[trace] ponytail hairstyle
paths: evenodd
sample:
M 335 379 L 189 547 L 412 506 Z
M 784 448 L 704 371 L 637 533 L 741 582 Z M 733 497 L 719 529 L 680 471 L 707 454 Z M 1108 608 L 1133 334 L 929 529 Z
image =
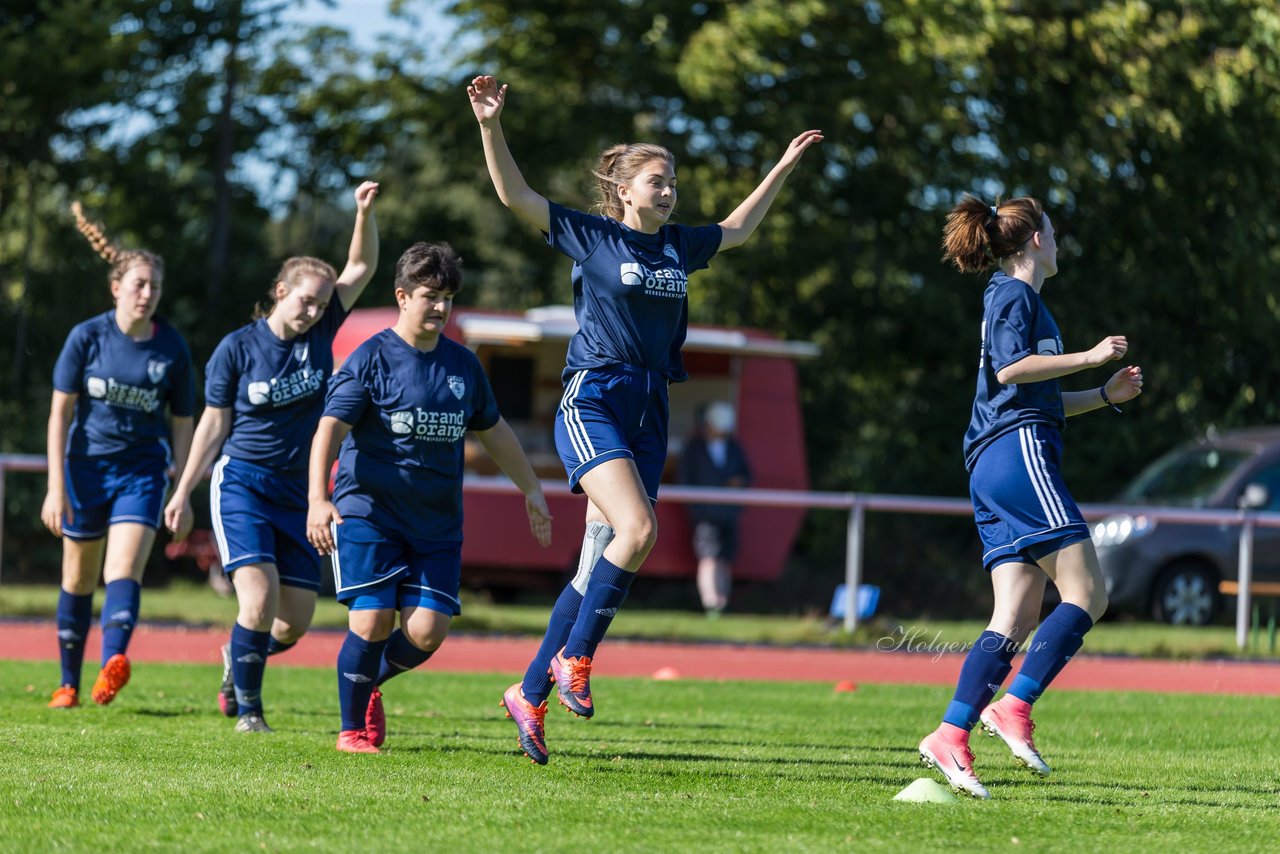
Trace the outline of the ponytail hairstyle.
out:
M 418 242 L 409 247 L 398 259 L 395 269 L 394 287 L 409 293 L 419 287 L 424 286 L 438 290 L 452 297 L 462 290 L 462 259 L 447 242 L 434 243 Z
M 967 194 L 948 214 L 943 235 L 943 260 L 951 262 L 963 273 L 982 273 L 1018 252 L 1034 234 L 1043 228 L 1043 208 L 1039 201 L 1031 197 L 1020 197 L 990 206 L 976 197 Z
M 655 160 L 663 160 L 674 167 L 675 159 L 672 153 L 663 146 L 647 143 L 616 144 L 601 152 L 593 172 L 597 187 L 597 209 L 603 215 L 621 222 L 624 217 L 624 209 L 616 187 L 628 184 L 639 174 L 644 165 Z
M 333 266 L 317 258 L 305 256 L 295 256 L 287 259 L 274 279 L 267 293 L 267 299 L 259 302 L 255 306 L 252 318 L 255 320 L 267 317 L 273 312 L 279 300 L 276 287 L 277 283 L 284 283 L 288 291 L 292 291 L 300 282 L 303 276 L 312 275 L 330 282 L 336 282 L 337 274 Z
M 84 215 L 82 204 L 78 200 L 72 202 L 70 209 L 76 221 L 76 227 L 88 241 L 96 253 L 110 265 L 109 282 L 120 281 L 133 265 L 140 262 L 151 265 L 153 277 L 156 282 L 162 281 L 164 272 L 164 261 L 159 255 L 144 249 L 123 250 L 111 242 L 101 226 L 88 220 Z

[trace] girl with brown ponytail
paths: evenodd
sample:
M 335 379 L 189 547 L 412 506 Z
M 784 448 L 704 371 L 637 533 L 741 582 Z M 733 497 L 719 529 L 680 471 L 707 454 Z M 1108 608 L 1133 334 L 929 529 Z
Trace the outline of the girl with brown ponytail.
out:
M 1060 475 L 1064 418 L 1133 400 L 1142 390 L 1142 369 L 1132 365 L 1115 372 L 1101 387 L 1080 391 L 1061 391 L 1057 379 L 1125 357 L 1129 344 L 1124 336 L 1108 336 L 1087 351 L 1066 352 L 1055 321 L 1040 295 L 1045 281 L 1059 272 L 1053 224 L 1037 200 L 1023 196 L 993 206 L 967 195 L 948 215 L 943 236 L 944 259 L 968 274 L 996 268 L 985 290 L 977 390 L 964 446 L 975 518 L 984 549 L 983 562 L 993 583 L 995 604 L 991 621 L 965 658 L 954 696 L 939 727 L 918 745 L 922 762 L 939 770 L 955 790 L 980 798 L 990 797 L 974 771 L 968 735 L 975 724 L 1004 741 L 1018 761 L 1040 777 L 1051 773 L 1032 740 L 1031 706 L 1082 645 L 1083 637 L 1107 609 L 1107 594 L 1087 525 Z M 1006 695 L 994 704 L 990 702 L 1012 669 L 1013 655 L 1034 630 L 1036 637 Z M 1047 579 L 1054 580 L 1062 601 L 1036 629 Z
M 571 257 L 575 313 L 579 328 L 570 343 L 564 377 L 565 388 L 555 426 L 556 445 L 573 490 L 588 495 L 587 526 L 578 576 L 565 588 L 553 610 L 546 635 L 522 682 L 507 689 L 503 703 L 516 722 L 521 748 L 539 765 L 547 762 L 543 722 L 552 679 L 557 683 L 559 701 L 578 716 L 592 717 L 594 708 L 589 682 L 594 653 L 657 536 L 654 506 L 667 449 L 668 383 L 687 380 L 680 351 L 687 331 L 687 274 L 707 266 L 717 252 L 739 247 L 750 238 L 803 153 L 823 139 L 820 130 L 807 130 L 792 140 L 775 166 L 748 197 L 721 223 L 695 227 L 670 223 L 678 192 L 674 158 L 664 147 L 645 143 L 612 146 L 601 153 L 594 172 L 601 216 L 591 216 L 550 202 L 527 185 L 507 148 L 500 121 L 508 88 L 487 75 L 473 79 L 467 90 L 481 133 L 488 171 L 501 201 L 523 221 L 545 232 L 549 244 Z
M 186 462 L 192 439 L 193 386 L 187 344 L 171 326 L 156 316 L 163 275 L 163 260 L 151 251 L 120 249 L 109 240 L 102 228 L 86 219 L 78 202 L 71 206 L 79 230 L 110 267 L 108 280 L 115 308 L 74 326 L 56 362 L 47 438 L 48 488 L 41 515 L 46 527 L 63 541 L 62 583 L 57 613 L 62 678 L 49 707 L 63 709 L 79 706 L 80 673 L 91 616 L 92 597 L 100 574 L 107 583 L 102 611 L 102 668 L 91 692 L 95 703 L 108 704 L 130 679 L 131 670 L 126 651 L 139 611 L 141 578 L 159 525 L 170 465 L 180 470 Z
M 375 182 L 363 182 L 355 191 L 355 225 L 341 276 L 327 263 L 314 257 L 289 257 L 273 280 L 268 307 L 256 311 L 254 321 L 223 338 L 206 366 L 205 401 L 191 456 L 165 512 L 165 522 L 180 540 L 191 528 L 190 494 L 216 456 L 210 488 L 213 528 L 223 567 L 237 592 L 238 614 L 228 643 L 222 646 L 223 677 L 217 703 L 224 716 L 237 717 L 236 732 L 267 733 L 261 693 L 267 657 L 290 649 L 310 627 L 320 584 L 320 559 L 306 539 L 308 449 L 323 408 L 328 380 L 334 369 L 332 345 L 336 333 L 375 272 L 379 246 L 373 207 L 379 188 Z

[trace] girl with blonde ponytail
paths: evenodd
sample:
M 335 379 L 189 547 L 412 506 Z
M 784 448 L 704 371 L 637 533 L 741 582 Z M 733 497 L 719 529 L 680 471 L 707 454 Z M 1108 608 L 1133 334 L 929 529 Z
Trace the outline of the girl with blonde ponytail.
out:
M 158 527 L 171 464 L 179 470 L 185 465 L 192 438 L 193 387 L 189 352 L 183 337 L 155 314 L 162 294 L 163 260 L 151 251 L 118 249 L 98 225 L 89 221 L 78 202 L 71 205 L 77 227 L 110 268 L 108 279 L 115 308 L 73 327 L 55 365 L 47 439 L 48 489 L 40 517 L 48 529 L 63 540 L 62 581 L 57 616 L 62 677 L 49 708 L 66 709 L 79 706 L 80 673 L 91 616 L 92 597 L 100 575 L 107 582 L 102 613 L 102 667 L 90 693 L 97 704 L 109 704 L 131 678 L 127 649 L 140 607 L 140 582 Z
M 1038 201 L 1027 196 L 992 205 L 967 195 L 949 212 L 943 234 L 944 257 L 962 272 L 979 274 L 996 267 L 985 289 L 977 391 L 964 447 L 974 513 L 994 591 L 994 610 L 990 623 L 968 653 L 953 697 L 938 728 L 919 744 L 921 761 L 939 770 L 955 790 L 982 799 L 990 796 L 974 771 L 968 735 L 976 724 L 1004 741 L 1018 761 L 1035 774 L 1045 777 L 1051 772 L 1033 742 L 1030 708 L 1081 646 L 1084 636 L 1107 608 L 1107 594 L 1088 528 L 1060 474 L 1061 432 L 1066 418 L 1131 400 L 1142 392 L 1142 369 L 1132 365 L 1115 372 L 1100 388 L 1062 392 L 1057 379 L 1122 358 L 1129 348 L 1125 336 L 1108 336 L 1087 352 L 1066 352 L 1055 320 L 1040 294 L 1046 281 L 1059 271 L 1053 224 Z M 1004 698 L 990 703 L 1012 669 L 1012 657 L 1034 630 L 1035 640 Z M 1047 579 L 1054 581 L 1062 600 L 1036 630 Z
M 217 701 L 224 716 L 237 717 L 236 732 L 267 733 L 261 691 L 267 657 L 290 649 L 310 627 L 320 583 L 320 558 L 306 540 L 308 448 L 321 414 L 333 363 L 332 344 L 336 333 L 376 271 L 379 244 L 373 205 L 378 193 L 377 183 L 363 182 L 355 191 L 355 224 L 344 269 L 339 276 L 329 263 L 313 257 L 289 257 L 273 280 L 268 305 L 255 312 L 254 321 L 224 337 L 206 366 L 205 403 L 189 460 L 165 510 L 165 522 L 179 541 L 190 531 L 192 515 L 190 495 L 215 458 L 210 493 L 213 526 L 224 572 L 231 578 L 240 608 L 228 642 L 222 646 L 223 676 Z
M 588 495 L 587 528 L 578 576 L 565 588 L 553 610 L 546 635 L 522 682 L 508 688 L 503 703 L 516 722 L 522 750 L 539 765 L 548 762 L 543 721 L 553 676 L 561 703 L 581 717 L 595 713 L 589 681 L 594 653 L 657 536 L 654 506 L 667 449 L 668 383 L 687 379 L 680 352 L 687 330 L 687 275 L 708 265 L 717 252 L 737 248 L 750 238 L 787 178 L 809 148 L 823 140 L 820 130 L 808 130 L 796 137 L 758 187 L 721 223 L 695 227 L 671 224 L 678 192 L 674 158 L 664 147 L 645 143 L 612 146 L 601 153 L 595 169 L 600 216 L 592 216 L 554 204 L 527 186 L 507 147 L 500 121 L 507 92 L 492 76 L 479 76 L 466 89 L 479 126 L 488 170 L 500 200 L 522 220 L 545 233 L 550 244 L 573 259 L 574 306 L 579 329 L 569 344 L 564 393 L 556 420 L 556 444 L 573 490 Z

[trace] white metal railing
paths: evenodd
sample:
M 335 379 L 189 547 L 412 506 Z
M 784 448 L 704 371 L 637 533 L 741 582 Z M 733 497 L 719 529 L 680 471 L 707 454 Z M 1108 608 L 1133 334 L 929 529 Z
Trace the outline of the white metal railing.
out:
M 969 516 L 973 511 L 971 502 L 965 499 L 843 492 L 816 492 L 768 489 L 731 489 L 677 485 L 663 485 L 662 500 L 678 503 L 707 503 L 816 509 L 837 509 L 849 511 L 846 546 L 844 629 L 851 632 L 857 627 L 856 597 L 863 570 L 865 515 L 866 511 L 934 515 Z M 1106 504 L 1083 504 L 1079 506 L 1085 518 L 1099 518 L 1116 513 L 1143 515 L 1158 521 L 1203 525 L 1240 526 L 1236 636 L 1239 649 L 1247 646 L 1251 596 L 1254 532 L 1256 527 L 1280 528 L 1280 513 L 1245 510 L 1216 510 Z M 3 559 L 5 477 L 8 471 L 46 472 L 47 458 L 37 455 L 0 454 L 0 573 Z M 519 490 L 504 476 L 467 476 L 465 486 L 469 491 L 494 494 L 516 494 Z M 572 494 L 566 482 L 543 482 L 545 494 L 567 496 Z

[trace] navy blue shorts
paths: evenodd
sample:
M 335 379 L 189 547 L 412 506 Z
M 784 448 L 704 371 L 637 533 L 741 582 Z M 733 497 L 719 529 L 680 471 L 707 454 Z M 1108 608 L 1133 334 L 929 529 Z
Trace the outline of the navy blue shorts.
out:
M 633 459 L 649 500 L 656 502 L 661 475 L 666 462 L 669 412 L 667 380 L 661 373 L 624 364 L 578 371 L 567 381 L 555 422 L 555 444 L 567 474 L 572 492 L 581 493 L 580 478 L 594 467 L 611 459 L 628 458 Z
M 76 541 L 91 541 L 105 536 L 110 526 L 119 523 L 136 523 L 158 530 L 169 481 L 167 474 L 168 461 L 165 457 L 151 456 L 141 459 L 120 459 L 116 457 L 68 457 L 65 464 L 65 488 L 73 519 L 63 518 L 63 535 Z
M 291 476 L 225 456 L 214 465 L 210 493 L 213 529 L 224 571 L 228 574 L 245 565 L 275 564 L 281 584 L 316 591 L 320 589 L 320 557 L 306 539 L 307 483 L 305 476 Z
M 1060 476 L 1061 440 L 1058 430 L 1043 424 L 1030 424 L 996 438 L 979 455 L 970 478 L 970 488 L 976 522 L 983 545 L 983 565 L 989 572 L 1001 563 L 1014 562 L 1036 564 L 1038 559 L 1090 537 L 1088 526 Z
M 425 540 L 381 527 L 359 517 L 345 517 L 343 524 L 332 526 L 336 549 L 332 557 L 337 599 L 351 610 L 399 610 L 409 606 L 422 607 L 451 616 L 461 614 L 459 594 L 462 542 L 441 542 Z

